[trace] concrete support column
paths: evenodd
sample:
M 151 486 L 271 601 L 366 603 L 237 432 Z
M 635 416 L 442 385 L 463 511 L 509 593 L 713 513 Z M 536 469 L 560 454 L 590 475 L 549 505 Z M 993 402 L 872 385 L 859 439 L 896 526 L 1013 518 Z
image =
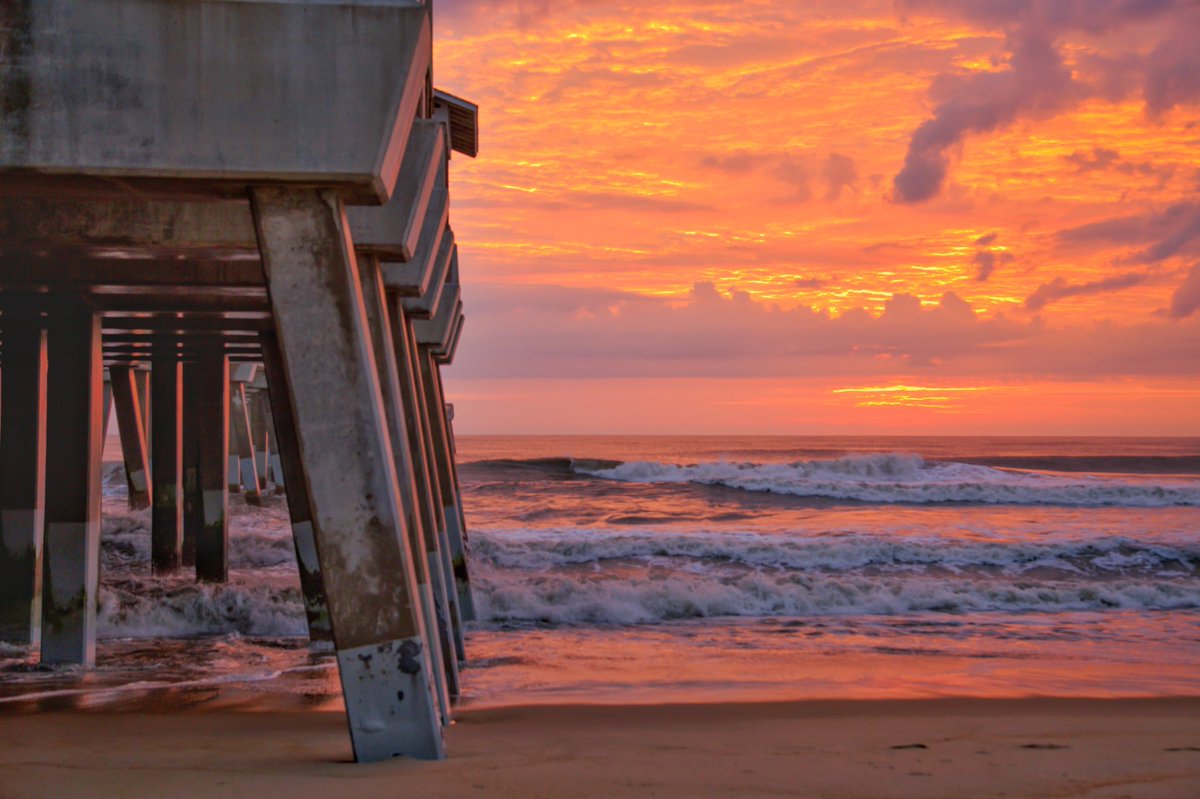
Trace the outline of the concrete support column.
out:
M 427 390 L 430 395 L 432 429 L 434 433 L 443 503 L 446 510 L 447 531 L 456 583 L 459 594 L 459 606 L 463 621 L 471 621 L 477 617 L 470 587 L 468 557 L 468 544 L 454 452 L 454 447 L 440 371 L 429 348 L 422 348 L 422 369 L 427 381 Z
M 430 407 L 424 378 L 419 363 L 420 354 L 410 319 L 405 319 L 404 333 L 408 346 L 408 367 L 413 381 L 416 415 L 420 422 L 420 433 L 423 439 L 425 459 L 425 470 L 429 487 L 431 513 L 438 532 L 438 553 L 447 590 L 451 624 L 457 654 L 460 659 L 465 659 L 465 638 L 462 626 L 462 618 L 448 534 L 449 524 L 441 498 L 441 481 L 437 467 Z
M 249 418 L 245 383 L 237 382 L 232 386 L 230 408 L 230 425 L 232 438 L 236 445 L 236 454 L 239 478 L 232 481 L 240 483 L 247 503 L 255 505 L 261 505 L 260 489 L 255 461 L 253 434 Z
M 149 378 L 149 371 L 143 368 L 134 370 L 134 378 L 139 397 L 143 429 L 148 445 L 151 439 L 150 421 L 151 405 Z
M 229 382 L 230 390 L 226 398 L 227 406 L 227 435 L 226 452 L 227 462 L 226 471 L 228 492 L 233 494 L 240 493 L 242 489 L 240 460 L 238 454 L 237 429 L 234 422 L 237 415 L 233 407 L 236 384 L 231 378 Z
M 310 638 L 313 642 L 333 640 L 325 591 L 313 530 L 311 505 L 306 485 L 294 426 L 295 422 L 277 338 L 270 332 L 260 334 L 260 339 L 272 417 L 274 422 L 274 436 L 279 463 L 283 476 L 275 479 L 285 481 L 288 487 L 286 493 L 296 555 Z
M 174 339 L 164 338 L 156 341 L 152 354 L 151 391 L 154 412 L 151 418 L 153 487 L 151 560 L 152 572 L 158 574 L 173 573 L 181 567 L 184 525 L 183 516 L 182 419 L 183 387 L 183 368 Z
M 149 462 L 142 407 L 133 368 L 113 366 L 109 368 L 111 386 L 127 481 L 129 507 L 136 510 L 148 507 L 150 503 Z
M 406 317 L 402 299 L 395 297 L 390 304 L 392 311 L 390 319 L 395 349 L 396 366 L 405 418 L 405 434 L 413 469 L 416 503 L 426 537 L 426 556 L 438 600 L 442 624 L 448 628 L 448 646 L 453 645 L 455 659 L 461 659 L 466 653 L 456 606 L 457 597 L 445 540 L 445 530 L 440 503 L 431 484 L 429 455 L 426 443 L 424 410 L 418 386 L 419 374 L 412 359 L 413 354 L 411 327 Z
M 269 483 L 269 465 L 272 434 L 267 422 L 263 392 L 257 389 L 246 393 L 246 401 L 249 423 L 249 428 L 252 433 L 253 445 L 253 459 L 260 492 L 266 493 Z
M 96 605 L 99 570 L 101 433 L 102 427 L 102 359 L 99 314 L 79 300 L 66 298 L 53 302 L 48 313 L 47 454 L 41 658 L 43 662 L 95 664 Z
M 103 382 L 102 398 L 101 427 L 101 438 L 102 442 L 107 440 L 109 424 L 113 402 L 113 398 L 111 385 L 105 373 L 102 378 Z
M 200 489 L 198 467 L 200 446 L 199 397 L 204 388 L 200 383 L 196 360 L 189 360 L 183 364 L 182 435 L 183 532 L 181 554 L 181 565 L 187 569 L 196 565 L 196 547 L 204 522 L 203 501 Z
M 450 697 L 460 694 L 457 655 L 452 642 L 452 627 L 445 606 L 445 596 L 440 596 L 432 584 L 426 537 L 417 508 L 414 469 L 408 444 L 404 406 L 401 396 L 391 324 L 378 259 L 366 256 L 359 261 L 360 277 L 368 330 L 374 351 L 389 435 L 399 486 L 399 496 L 409 539 L 409 551 L 418 585 L 429 652 L 436 676 L 435 684 L 444 723 L 451 721 Z M 436 574 L 441 577 L 440 564 L 435 563 Z
M 356 261 L 342 203 L 332 192 L 261 187 L 251 192 L 252 207 L 282 356 L 285 388 L 290 392 L 301 461 L 312 507 L 314 535 L 324 579 L 352 742 L 357 760 L 368 761 L 399 755 L 441 759 L 445 754 L 421 609 L 383 407 L 375 357 L 367 329 Z
M 227 450 L 229 419 L 228 409 L 229 387 L 228 359 L 220 345 L 215 345 L 210 349 L 198 352 L 195 367 L 195 385 L 188 393 L 195 392 L 197 449 L 197 486 L 200 502 L 196 547 L 196 572 L 198 580 L 224 583 L 228 578 L 228 470 Z
M 15 303 L 4 308 L 4 366 L 0 389 L 0 641 L 36 645 L 40 642 L 45 483 L 47 347 L 46 334 L 40 314 L 28 307 L 17 308 Z
M 439 386 L 440 374 L 429 347 L 420 345 L 414 357 L 421 375 L 421 383 L 429 428 L 431 465 L 437 475 L 436 484 L 446 526 L 447 549 L 456 588 L 457 604 L 461 622 L 472 620 L 476 617 L 470 585 L 467 560 L 468 554 L 459 508 L 453 459 L 446 433 L 445 409 Z

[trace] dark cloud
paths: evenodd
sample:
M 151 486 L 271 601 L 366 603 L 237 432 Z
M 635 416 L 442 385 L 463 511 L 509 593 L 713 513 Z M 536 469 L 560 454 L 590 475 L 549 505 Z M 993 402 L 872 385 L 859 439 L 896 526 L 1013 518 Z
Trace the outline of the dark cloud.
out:
M 743 151 L 725 155 L 708 155 L 703 157 L 700 162 L 702 166 L 732 173 L 747 173 L 757 170 L 772 160 L 771 156 Z
M 973 243 L 978 246 L 988 246 L 995 242 L 998 236 L 997 232 L 992 232 L 981 236 Z
M 1116 217 L 1061 231 L 1058 235 L 1059 241 L 1068 244 L 1108 243 L 1113 245 L 1131 247 L 1146 245 L 1139 250 L 1122 258 L 1121 263 L 1138 264 L 1156 263 L 1177 255 L 1200 254 L 1200 202 L 1185 202 L 1171 205 L 1160 211 Z
M 829 153 L 822 157 L 786 154 L 765 154 L 742 151 L 726 155 L 706 155 L 699 160 L 701 166 L 733 174 L 746 174 L 754 172 L 764 172 L 789 188 L 789 195 L 778 199 L 782 201 L 807 202 L 814 197 L 814 183 L 823 184 L 825 191 L 823 198 L 827 201 L 837 201 L 846 190 L 856 191 L 859 180 L 856 163 L 851 157 L 840 153 Z
M 926 201 L 939 194 L 948 173 L 950 155 L 968 134 L 984 133 L 1006 127 L 1019 119 L 1054 116 L 1090 96 L 1121 97 L 1143 74 L 1143 91 L 1148 113 L 1155 117 L 1177 104 L 1200 99 L 1200 49 L 1195 46 L 1195 3 L 1188 0 L 898 0 L 901 11 L 931 12 L 958 18 L 1006 34 L 1005 68 L 983 73 L 939 75 L 931 84 L 930 94 L 935 103 L 933 115 L 913 132 L 902 168 L 893 179 L 893 199 L 904 204 Z M 1144 58 L 1135 54 L 1124 57 L 1121 70 L 1095 59 L 1092 63 L 1102 72 L 1100 78 L 1076 77 L 1064 62 L 1057 41 L 1069 33 L 1102 34 L 1175 12 L 1178 16 L 1176 32 Z
M 983 282 L 987 280 L 998 266 L 1014 261 L 1014 256 L 1006 252 L 997 253 L 990 250 L 981 250 L 976 252 L 972 259 L 972 263 L 977 267 L 976 280 Z
M 1192 266 L 1183 282 L 1175 291 L 1172 296 L 1169 312 L 1170 317 L 1177 319 L 1187 318 L 1200 309 L 1200 263 Z
M 949 153 L 969 133 L 988 132 L 1008 125 L 1022 115 L 1051 115 L 1075 101 L 1077 93 L 1069 71 L 1050 42 L 1040 36 L 1023 34 L 1012 37 L 1009 68 L 1001 71 L 941 77 L 934 83 L 933 92 L 942 98 L 935 107 L 933 117 L 920 125 L 911 138 L 902 169 L 893 179 L 893 199 L 903 203 L 921 202 L 932 198 L 940 191 L 949 167 Z
M 790 188 L 790 194 L 784 199 L 796 202 L 806 202 L 812 198 L 812 192 L 811 183 L 813 179 L 813 170 L 807 160 L 791 157 L 780 157 L 770 169 L 771 175 Z
M 855 162 L 849 157 L 839 153 L 830 153 L 821 164 L 821 176 L 825 181 L 827 188 L 825 200 L 838 200 L 845 189 L 856 190 L 859 178 Z
M 1061 277 L 1057 277 L 1048 283 L 1044 283 L 1025 299 L 1025 308 L 1032 311 L 1038 311 L 1051 303 L 1071 297 L 1091 295 L 1117 291 L 1144 283 L 1149 276 L 1141 273 L 1126 273 L 1094 281 L 1073 284 L 1066 281 Z
M 1129 161 L 1123 158 L 1117 150 L 1107 148 L 1093 147 L 1090 155 L 1083 151 L 1077 150 L 1067 156 L 1063 156 L 1063 160 L 1075 166 L 1078 174 L 1096 171 L 1112 171 L 1129 175 L 1138 175 L 1157 178 L 1160 186 L 1165 185 L 1175 173 L 1175 166 L 1170 164 L 1156 165 L 1148 161 L 1140 162 Z
M 1177 105 L 1200 101 L 1200 43 L 1197 32 L 1200 28 L 1200 12 L 1193 14 L 1189 23 L 1178 27 L 1174 34 L 1159 44 L 1147 57 L 1143 92 L 1147 113 L 1156 119 Z
M 1063 156 L 1064 160 L 1076 166 L 1078 172 L 1086 172 L 1096 170 L 1104 170 L 1109 168 L 1120 160 L 1120 155 L 1118 151 L 1106 148 L 1094 147 L 1090 156 L 1078 150 L 1067 156 Z
M 807 289 L 817 289 L 827 285 L 828 281 L 821 278 L 799 278 L 792 281 L 792 286 L 796 288 Z

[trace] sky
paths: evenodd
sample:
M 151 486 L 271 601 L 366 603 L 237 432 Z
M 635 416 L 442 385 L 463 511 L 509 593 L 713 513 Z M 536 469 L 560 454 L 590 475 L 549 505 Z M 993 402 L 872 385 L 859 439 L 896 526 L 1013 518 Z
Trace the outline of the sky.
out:
M 467 326 L 445 381 L 460 433 L 578 433 L 1200 435 L 1200 0 L 815 0 L 811 2 L 441 0 L 434 5 L 436 86 L 480 104 L 480 156 L 451 161 L 451 221 L 459 248 Z

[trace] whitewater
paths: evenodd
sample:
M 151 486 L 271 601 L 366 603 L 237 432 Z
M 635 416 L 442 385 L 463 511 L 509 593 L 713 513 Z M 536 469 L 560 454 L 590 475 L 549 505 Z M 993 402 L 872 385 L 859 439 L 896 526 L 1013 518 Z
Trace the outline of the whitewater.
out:
M 1200 657 L 1200 440 L 703 437 L 463 437 L 457 450 L 469 535 L 471 576 L 480 618 L 469 626 L 464 684 L 468 701 L 627 701 L 667 694 L 758 697 L 982 695 L 1151 695 L 1200 693 L 1194 662 Z M 99 622 L 101 666 L 82 690 L 77 677 L 34 669 L 18 646 L 0 650 L 5 697 L 40 691 L 108 690 L 125 685 L 241 680 L 267 685 L 337 686 L 329 653 L 309 650 L 284 497 L 271 496 L 261 508 L 231 497 L 231 581 L 221 586 L 149 575 L 149 513 L 127 511 L 120 466 L 106 467 Z

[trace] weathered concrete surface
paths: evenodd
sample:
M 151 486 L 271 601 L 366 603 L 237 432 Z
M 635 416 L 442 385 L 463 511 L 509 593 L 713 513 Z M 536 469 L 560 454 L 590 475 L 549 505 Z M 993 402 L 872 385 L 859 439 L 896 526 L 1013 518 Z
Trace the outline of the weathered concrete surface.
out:
M 428 281 L 422 296 L 405 299 L 405 308 L 410 317 L 416 319 L 429 319 L 440 306 L 441 299 L 452 271 L 452 265 L 456 263 L 457 251 L 453 231 L 447 228 L 441 239 L 438 252 L 435 258 L 431 260 L 428 272 Z M 454 284 L 458 283 L 455 277 Z
M 141 398 L 134 369 L 126 366 L 114 366 L 109 369 L 112 394 L 126 475 L 129 508 L 137 510 L 148 507 L 150 503 L 149 476 L 149 458 Z
M 227 357 L 221 349 L 214 347 L 199 354 L 194 367 L 195 386 L 188 391 L 196 395 L 195 423 L 197 434 L 197 487 L 200 503 L 198 515 L 199 527 L 196 538 L 196 575 L 199 580 L 222 583 L 228 579 L 228 492 L 227 463 L 229 374 Z
M 246 389 L 245 393 L 247 414 L 253 447 L 254 465 L 260 489 L 264 493 L 268 488 L 270 477 L 270 465 L 271 436 L 267 419 L 265 395 L 262 391 Z
M 158 342 L 152 355 L 151 392 L 154 411 L 151 418 L 152 438 L 152 498 L 151 565 L 153 574 L 166 574 L 176 572 L 181 566 L 184 527 L 182 445 L 183 364 L 179 359 L 173 339 L 166 337 Z
M 450 587 L 456 584 L 449 540 L 447 536 L 449 527 L 441 497 L 442 493 L 441 478 L 434 451 L 436 446 L 431 417 L 431 408 L 424 374 L 419 361 L 421 353 L 411 329 L 411 320 L 404 319 L 409 328 L 406 337 L 409 352 L 408 356 L 415 392 L 415 401 L 419 410 L 426 462 L 426 471 L 431 494 L 431 511 L 437 525 L 438 537 L 437 561 L 443 575 L 443 582 L 446 587 L 447 602 L 456 653 L 460 659 L 465 659 L 465 640 L 457 589 Z
M 400 394 L 405 416 L 405 432 L 413 469 L 415 499 L 425 536 L 425 555 L 435 597 L 445 662 L 452 662 L 465 654 L 465 645 L 460 647 L 461 628 L 456 622 L 458 615 L 453 577 L 445 536 L 446 527 L 440 503 L 431 484 L 432 463 L 426 444 L 426 422 L 419 388 L 419 373 L 412 358 L 415 349 L 411 345 L 410 325 L 406 318 L 402 299 L 393 296 L 391 322 Z M 457 696 L 456 686 L 451 685 L 452 696 Z
M 440 372 L 428 347 L 419 347 L 418 363 L 426 393 L 426 404 L 433 444 L 432 450 L 435 459 L 447 532 L 448 550 L 458 594 L 458 608 L 462 621 L 472 620 L 476 617 L 468 570 L 468 553 L 464 527 L 460 509 L 458 483 L 445 414 L 445 402 L 440 379 Z
M 431 346 L 436 351 L 445 351 L 451 339 L 459 316 L 461 316 L 462 308 L 460 287 L 456 282 L 446 285 L 439 299 L 439 304 L 429 319 L 414 319 L 414 330 L 418 344 Z
M 203 500 L 199 482 L 200 422 L 200 396 L 202 371 L 195 361 L 185 361 L 183 367 L 183 399 L 182 403 L 183 425 L 182 447 L 183 495 L 183 532 L 181 552 L 181 566 L 195 568 L 197 542 L 203 527 Z
M 376 255 L 386 261 L 411 261 L 416 253 L 420 234 L 439 175 L 444 176 L 441 167 L 446 158 L 444 127 L 429 120 L 418 119 L 413 124 L 405 152 L 397 186 L 402 187 L 388 203 L 381 207 L 359 206 L 346 208 L 356 250 L 360 254 Z
M 186 180 L 190 192 L 261 181 L 339 184 L 345 194 L 364 202 L 382 202 L 391 195 L 431 60 L 429 6 L 404 0 L 345 0 L 303 4 L 289 0 L 242 0 L 235 2 L 132 0 L 40 0 L 0 4 L 0 39 L 6 50 L 0 69 L 0 96 L 4 96 L 4 113 L 0 120 L 0 164 L 13 173 L 0 182 L 11 191 L 27 190 L 26 169 L 42 187 L 56 176 L 93 176 L 168 182 Z
M 440 250 L 442 239 L 447 229 L 449 207 L 448 194 L 446 187 L 446 166 L 444 162 L 440 165 L 421 225 L 417 246 L 410 260 L 404 263 L 384 262 L 383 277 L 386 288 L 407 297 L 418 297 L 427 292 L 435 260 Z
M 41 655 L 42 662 L 95 664 L 96 605 L 99 568 L 102 375 L 99 317 L 92 308 L 77 300 L 66 299 L 53 303 L 48 316 L 47 440 L 45 525 Z
M 449 642 L 450 627 L 441 616 L 426 557 L 426 535 L 416 503 L 414 469 L 406 433 L 404 404 L 401 397 L 391 325 L 378 260 L 370 255 L 360 260 L 359 269 L 366 321 L 373 349 L 399 488 L 399 497 L 408 535 L 408 554 L 414 570 L 426 635 L 426 645 L 436 677 L 434 684 L 443 723 L 448 724 L 451 719 L 450 697 L 459 695 L 459 680 L 456 654 L 450 647 L 442 647 L 442 641 Z
M 277 453 L 283 481 L 287 486 L 286 496 L 293 533 L 293 539 L 310 638 L 311 641 L 332 641 L 333 637 L 323 579 L 313 531 L 311 506 L 295 431 L 295 420 L 278 342 L 274 332 L 265 332 L 261 335 L 264 369 L 267 374 L 267 389 L 271 406 Z
M 426 640 L 413 565 L 410 561 L 394 459 L 389 440 L 372 345 L 368 335 L 358 273 L 342 203 L 330 192 L 262 188 L 252 191 L 252 201 L 281 353 L 295 416 L 297 439 L 314 516 L 313 524 L 336 646 L 355 757 L 365 761 L 400 754 L 429 758 L 445 756 Z M 395 660 L 387 669 L 367 667 L 361 656 Z
M 240 483 L 246 503 L 256 505 L 261 504 L 260 486 L 255 461 L 255 455 L 252 429 L 250 424 L 245 387 L 245 382 L 240 381 L 233 384 L 231 392 L 230 417 L 230 436 L 235 445 L 235 450 L 232 454 L 236 456 L 237 478 L 230 477 L 231 484 Z
M 37 645 L 41 634 L 41 595 L 45 497 L 47 342 L 43 322 L 28 297 L 16 299 L 4 308 L 3 325 L 4 357 L 3 375 L 0 379 L 0 640 Z

